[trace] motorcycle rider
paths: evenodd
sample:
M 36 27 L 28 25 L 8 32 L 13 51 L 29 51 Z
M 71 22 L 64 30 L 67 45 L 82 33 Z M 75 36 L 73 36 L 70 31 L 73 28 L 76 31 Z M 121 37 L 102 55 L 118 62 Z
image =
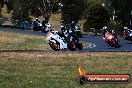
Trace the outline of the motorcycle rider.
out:
M 103 34 L 102 32 L 103 38 L 104 40 L 106 35 L 107 37 L 108 33 L 111 33 L 118 41 L 118 39 L 115 33 L 115 30 L 111 29 L 106 26 L 104 26 L 103 29 Z
M 48 23 L 48 19 L 47 21 L 46 19 L 42 21 L 42 24 L 45 30 L 46 26 L 45 24 Z
M 37 31 L 40 30 L 41 30 L 42 26 L 41 22 L 38 20 L 38 19 L 37 17 L 33 23 L 33 30 Z
M 126 40 L 132 40 L 130 36 L 132 32 L 132 30 L 127 27 L 124 27 L 124 31 L 123 32 L 125 41 Z
M 107 26 L 104 26 L 103 28 L 103 32 L 102 33 L 103 39 L 105 39 L 105 35 L 107 31 Z
M 77 23 L 76 21 L 72 21 L 71 26 L 70 25 L 72 33 L 74 33 L 75 35 L 76 30 L 75 25 L 76 27 Z
M 112 29 L 108 31 L 117 39 L 117 37 L 115 33 L 115 30 Z
M 68 29 L 67 28 L 66 26 L 67 26 L 65 22 L 63 21 L 62 20 L 61 27 L 61 31 L 63 32 Z
M 129 31 L 128 27 L 124 27 L 124 35 L 125 33 L 127 37 L 128 35 L 128 31 Z
M 42 27 L 43 25 L 42 30 L 42 32 L 46 32 L 46 33 L 52 30 L 51 25 L 48 21 L 47 19 L 46 19 L 42 21 Z

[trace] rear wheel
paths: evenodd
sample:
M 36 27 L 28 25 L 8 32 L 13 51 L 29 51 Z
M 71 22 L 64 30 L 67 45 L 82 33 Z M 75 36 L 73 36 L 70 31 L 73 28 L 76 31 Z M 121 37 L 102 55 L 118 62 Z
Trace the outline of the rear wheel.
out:
M 115 38 L 113 41 L 115 48 L 120 48 L 121 46 L 121 44 L 120 46 L 117 40 L 116 42 Z

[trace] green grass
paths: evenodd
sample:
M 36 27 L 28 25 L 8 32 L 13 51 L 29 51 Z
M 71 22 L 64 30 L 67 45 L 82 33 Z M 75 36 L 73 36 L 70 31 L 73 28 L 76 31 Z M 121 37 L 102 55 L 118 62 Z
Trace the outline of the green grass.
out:
M 6 32 L 0 32 L 0 41 L 1 39 L 0 44 L 0 50 L 39 50 L 50 49 L 49 45 L 47 44 L 44 38 L 44 37 L 37 36 L 33 35 L 28 35 L 17 33 L 16 33 L 8 32 L 10 33 Z
M 56 52 L 58 53 L 52 52 L 48 53 L 42 52 L 36 52 L 30 53 L 32 52 L 26 53 L 6 53 L 2 52 L 4 53 L 0 53 L 0 88 L 132 88 L 132 84 L 93 84 L 79 85 L 75 80 L 78 75 L 78 68 L 80 65 L 87 70 L 87 74 L 128 74 L 132 75 L 132 61 L 131 56 L 132 58 L 132 53 L 74 53 L 76 52 L 71 53 L 67 52 L 68 53 L 64 53 Z

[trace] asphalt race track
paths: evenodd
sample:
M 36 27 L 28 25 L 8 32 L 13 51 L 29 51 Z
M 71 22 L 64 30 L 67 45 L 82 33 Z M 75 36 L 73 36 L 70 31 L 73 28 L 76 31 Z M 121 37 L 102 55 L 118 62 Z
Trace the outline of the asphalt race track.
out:
M 93 51 L 97 52 L 95 51 L 100 52 L 106 51 L 104 52 L 108 51 L 107 52 L 111 51 L 110 52 L 112 51 L 123 52 L 131 52 L 132 50 L 132 43 L 128 43 L 130 42 L 124 40 L 123 38 L 119 37 L 118 38 L 120 42 L 119 43 L 121 46 L 121 48 L 115 48 L 110 46 L 106 44 L 102 37 L 103 36 L 92 36 L 84 35 L 84 36 L 83 40 L 91 43 L 91 47 L 89 48 L 83 49 L 86 51 Z
M 85 49 L 81 51 L 92 52 L 132 52 L 132 43 L 128 43 L 130 42 L 124 40 L 123 38 L 119 37 L 118 38 L 120 42 L 119 43 L 121 46 L 121 48 L 115 48 L 110 46 L 105 43 L 102 37 L 103 36 L 95 36 L 83 35 L 83 38 L 80 40 L 82 40 L 89 43 L 89 47 L 87 48 L 83 48 Z M 41 36 L 46 35 L 44 33 L 40 32 L 30 31 L 32 30 L 28 31 L 30 30 L 19 30 L 7 28 L 0 28 L 0 32 L 13 32 L 26 34 L 31 35 L 36 35 Z M 0 51 L 1 53 L 2 51 L 3 50 Z M 39 51 L 38 49 L 37 51 Z M 42 51 L 41 49 L 40 51 Z M 43 51 L 45 51 L 44 49 Z

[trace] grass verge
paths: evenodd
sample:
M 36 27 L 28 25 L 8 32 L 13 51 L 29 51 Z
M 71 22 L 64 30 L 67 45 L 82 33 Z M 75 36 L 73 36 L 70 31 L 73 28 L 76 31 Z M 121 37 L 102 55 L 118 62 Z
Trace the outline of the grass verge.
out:
M 0 32 L 0 41 L 1 39 L 0 44 L 0 50 L 39 50 L 50 49 L 49 45 L 47 44 L 46 43 L 45 39 L 43 38 L 45 37 L 32 35 L 27 35 L 18 33 L 8 32 Z
M 6 52 L 1 52 L 0 55 L 0 88 L 132 88 L 132 83 L 126 84 L 93 84 L 81 85 L 77 84 L 76 80 L 75 80 L 78 75 L 78 68 L 80 65 L 85 68 L 88 74 L 128 74 L 132 75 L 132 61 L 131 56 L 132 58 L 132 53 L 89 53 L 83 52 L 85 53 L 69 52 L 48 52 L 50 53 L 42 52 L 29 52 L 25 53 L 21 52 L 16 53 L 14 52 L 10 53 Z

